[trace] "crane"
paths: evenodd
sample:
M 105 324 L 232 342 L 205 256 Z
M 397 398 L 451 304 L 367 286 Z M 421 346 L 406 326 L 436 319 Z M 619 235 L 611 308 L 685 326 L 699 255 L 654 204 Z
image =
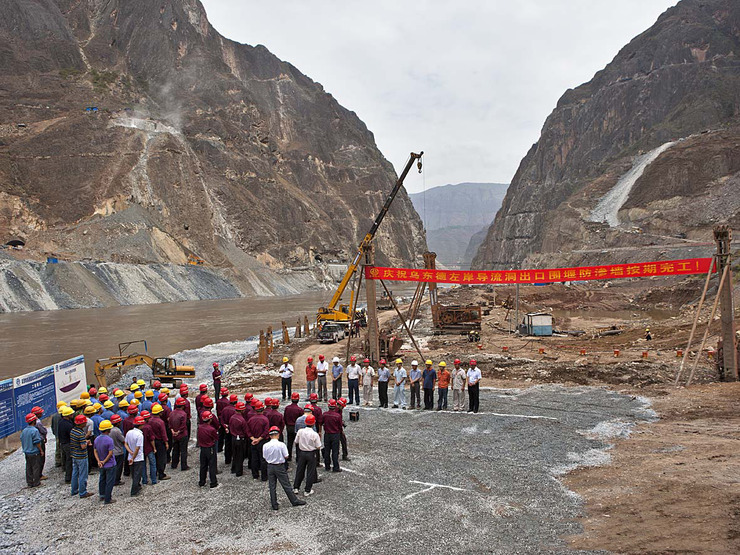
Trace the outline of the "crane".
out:
M 419 153 L 410 152 L 410 157 L 406 165 L 370 229 L 361 242 L 355 255 L 328 306 L 319 308 L 317 315 L 317 324 L 326 321 L 332 321 L 340 323 L 349 323 L 350 317 L 350 305 L 340 305 L 338 310 L 337 306 L 350 280 L 356 271 L 365 247 L 371 243 L 376 233 L 411 168 L 416 160 L 419 173 L 421 173 L 423 151 Z

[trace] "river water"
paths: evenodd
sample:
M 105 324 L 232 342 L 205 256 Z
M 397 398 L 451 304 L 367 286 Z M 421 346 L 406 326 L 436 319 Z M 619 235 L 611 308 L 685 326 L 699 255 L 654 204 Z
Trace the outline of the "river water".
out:
M 235 359 L 239 353 L 254 349 L 255 341 L 247 341 L 272 324 L 274 330 L 279 330 L 283 319 L 293 330 L 298 319 L 307 316 L 312 323 L 318 307 L 326 304 L 331 293 L 324 291 L 281 297 L 259 297 L 212 301 L 196 301 L 162 304 L 153 304 L 90 309 L 44 311 L 0 314 L 0 378 L 14 377 L 83 354 L 85 358 L 88 380 L 92 379 L 95 359 L 118 355 L 118 342 L 147 339 L 149 355 L 166 356 L 183 351 L 199 349 L 205 365 L 205 357 L 224 363 Z M 178 364 L 193 363 L 192 356 L 178 357 Z M 204 345 L 223 344 L 212 349 L 203 350 Z

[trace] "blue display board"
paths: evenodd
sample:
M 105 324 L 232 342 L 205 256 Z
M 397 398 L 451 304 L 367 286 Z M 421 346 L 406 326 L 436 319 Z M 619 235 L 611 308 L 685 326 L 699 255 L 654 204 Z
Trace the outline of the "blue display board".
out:
M 0 438 L 4 438 L 13 434 L 17 431 L 14 406 L 15 408 L 13 381 L 11 378 L 4 380 L 0 380 Z
M 44 417 L 50 416 L 56 412 L 56 390 L 54 372 L 54 367 L 50 366 L 41 370 L 15 378 L 15 424 L 17 430 L 21 430 L 26 426 L 25 417 L 34 406 L 40 406 L 44 411 Z

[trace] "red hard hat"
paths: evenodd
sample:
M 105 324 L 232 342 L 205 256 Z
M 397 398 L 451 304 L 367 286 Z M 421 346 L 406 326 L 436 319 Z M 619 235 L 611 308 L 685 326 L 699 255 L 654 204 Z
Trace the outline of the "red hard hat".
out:
M 263 410 L 264 408 L 264 407 L 263 403 L 258 401 L 255 405 L 255 410 Z
M 347 404 L 347 399 L 343 397 L 341 397 L 337 400 L 339 404 L 340 403 Z
M 117 424 L 121 422 L 122 420 L 121 416 L 118 414 L 113 414 L 110 419 L 111 423 L 113 424 Z
M 299 400 L 300 396 L 299 393 L 295 392 L 291 394 L 291 400 Z
M 325 359 L 324 355 L 319 355 L 319 360 L 323 361 Z
M 385 359 L 382 359 L 378 362 L 382 365 L 386 365 L 387 363 Z
M 314 425 L 316 421 L 316 417 L 312 414 L 306 417 L 305 421 L 308 426 L 312 426 Z
M 217 368 L 219 365 L 219 363 L 217 362 L 215 362 L 211 365 L 215 368 Z
M 140 415 L 141 416 L 137 416 L 134 420 L 134 425 L 136 426 L 145 424 L 146 422 L 144 417 Z
M 337 401 L 334 399 L 329 399 L 328 404 L 329 407 L 331 408 L 335 408 L 337 405 Z
M 31 414 L 32 413 L 37 416 L 41 416 L 44 412 L 42 408 L 38 406 L 34 406 L 31 410 Z
M 199 389 L 202 392 L 207 391 L 208 387 L 206 384 L 200 384 Z
M 30 424 L 36 421 L 37 419 L 36 415 L 32 413 L 26 414 L 25 421 Z
M 235 394 L 231 394 L 229 397 L 229 402 L 232 403 L 236 403 L 238 400 L 238 396 Z
M 471 365 L 477 365 L 477 361 L 475 359 L 471 359 L 470 362 Z
M 138 412 L 138 406 L 133 404 L 129 406 L 127 410 L 129 414 L 137 414 Z
M 201 419 L 204 421 L 208 421 L 212 419 L 213 417 L 213 415 L 211 411 L 205 410 L 207 411 L 203 411 L 201 415 Z
M 91 387 L 88 392 L 91 396 L 93 396 L 97 394 L 97 389 L 95 387 Z
M 369 362 L 371 361 L 367 358 L 365 358 L 363 362 L 367 364 L 371 363 Z
M 167 401 L 168 397 L 169 396 L 165 393 L 160 393 L 158 397 L 159 401 L 163 402 Z
M 235 408 L 238 411 L 242 411 L 246 409 L 246 405 L 245 403 L 240 401 L 241 402 L 237 402 Z
M 245 399 L 245 401 L 251 401 L 251 399 L 255 396 L 251 393 L 246 393 L 244 397 Z
M 350 357 L 350 361 L 352 362 L 356 362 L 357 358 L 354 355 Z
M 308 357 L 307 361 L 310 363 L 311 361 L 312 363 L 314 359 L 312 358 L 314 357 Z
M 455 359 L 454 362 L 454 364 L 459 364 L 457 365 L 461 364 L 461 360 L 459 359 Z
M 85 424 L 87 423 L 87 419 L 84 415 L 80 414 L 75 417 L 74 421 L 75 425 Z
M 310 404 L 306 404 L 304 407 L 304 411 L 313 411 L 313 406 Z
M 253 407 L 260 403 L 259 399 L 254 397 L 250 400 L 250 405 Z
M 269 430 L 268 434 L 276 433 L 280 434 L 280 428 L 279 428 L 276 426 L 272 426 Z
M 99 400 L 104 402 L 108 400 L 109 400 L 109 396 L 106 394 L 102 394 L 99 396 Z
M 179 389 L 180 389 L 181 392 L 185 391 L 186 392 L 188 391 L 188 387 L 187 384 L 182 384 Z
M 175 400 L 175 406 L 179 407 L 182 406 L 187 406 L 187 403 L 185 399 L 181 397 L 180 397 Z
M 203 406 L 206 407 L 210 408 L 214 407 L 214 400 L 209 397 L 205 397 L 202 401 Z
M 311 393 L 309 397 L 310 400 L 313 401 L 317 401 L 318 399 L 318 395 L 315 393 Z
M 221 387 L 220 392 L 221 396 L 226 396 L 229 394 L 229 390 L 225 387 Z
M 145 410 L 143 410 L 140 415 L 142 417 L 145 419 L 149 419 L 151 417 L 151 413 L 149 411 Z
M 156 389 L 156 388 L 160 388 L 162 385 L 160 381 L 159 380 L 156 380 L 152 383 L 152 387 Z

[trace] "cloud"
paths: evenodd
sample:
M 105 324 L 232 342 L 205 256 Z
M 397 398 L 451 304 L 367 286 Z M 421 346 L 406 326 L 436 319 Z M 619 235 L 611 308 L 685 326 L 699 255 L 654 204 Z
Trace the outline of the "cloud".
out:
M 594 73 L 604 67 L 628 41 L 652 25 L 676 0 L 465 0 L 424 0 L 413 2 L 340 0 L 307 1 L 202 0 L 213 26 L 228 38 L 253 45 L 261 44 L 324 86 L 345 107 L 356 112 L 374 134 L 381 152 L 399 169 L 412 151 L 425 150 L 425 178 L 410 176 L 405 185 L 412 192 L 438 185 L 468 181 L 509 182 L 527 151 L 538 139 L 543 123 L 564 91 L 591 79 Z

